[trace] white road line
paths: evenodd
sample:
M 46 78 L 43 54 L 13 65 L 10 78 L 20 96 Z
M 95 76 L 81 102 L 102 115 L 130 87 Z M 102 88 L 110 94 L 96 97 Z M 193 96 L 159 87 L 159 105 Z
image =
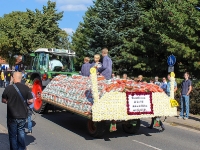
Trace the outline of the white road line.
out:
M 146 146 L 152 148 L 156 150 L 163 150 L 156 147 L 146 144 L 142 142 L 136 141 L 138 140 L 132 140 L 135 142 Z

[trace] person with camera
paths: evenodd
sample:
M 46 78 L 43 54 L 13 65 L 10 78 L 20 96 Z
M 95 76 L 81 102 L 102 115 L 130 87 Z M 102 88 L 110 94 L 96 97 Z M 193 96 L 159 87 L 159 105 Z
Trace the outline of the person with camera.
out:
M 22 75 L 22 73 L 20 72 L 14 72 L 13 77 L 13 84 L 6 87 L 2 95 L 2 102 L 6 104 L 7 104 L 7 123 L 9 138 L 10 146 L 10 150 L 24 150 L 26 149 L 25 140 L 25 127 L 26 121 L 28 114 L 28 106 L 33 103 L 33 97 L 29 88 L 25 85 L 21 83 Z

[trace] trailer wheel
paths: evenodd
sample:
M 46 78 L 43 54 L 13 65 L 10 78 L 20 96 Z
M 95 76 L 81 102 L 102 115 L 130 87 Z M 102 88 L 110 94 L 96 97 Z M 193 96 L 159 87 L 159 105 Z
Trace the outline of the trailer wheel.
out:
M 34 108 L 33 108 L 36 113 L 43 113 L 45 109 L 46 103 L 44 101 L 43 102 L 41 97 L 42 89 L 42 84 L 40 79 L 38 78 L 40 77 L 36 77 L 33 81 L 33 84 L 32 91 L 35 95 L 36 98 L 34 102 Z
M 89 133 L 92 137 L 99 138 L 104 134 L 105 130 L 105 122 L 104 121 L 98 122 L 93 122 L 92 120 L 88 120 L 87 125 L 87 129 Z
M 135 134 L 139 131 L 140 127 L 140 119 L 133 119 L 135 120 L 128 121 L 124 124 L 122 124 L 122 129 L 123 127 L 124 132 L 131 134 Z

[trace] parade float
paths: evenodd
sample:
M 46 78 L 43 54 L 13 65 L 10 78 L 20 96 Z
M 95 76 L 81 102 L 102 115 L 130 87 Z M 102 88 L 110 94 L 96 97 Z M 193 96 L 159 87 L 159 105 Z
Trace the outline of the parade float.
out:
M 90 77 L 86 77 L 75 75 L 71 77 L 66 75 L 59 75 L 52 79 L 51 81 L 42 92 L 41 97 L 44 102 L 54 105 L 82 116 L 88 119 L 87 126 L 90 135 L 94 137 L 101 137 L 106 129 L 106 124 L 109 123 L 110 125 L 110 131 L 116 131 L 116 123 L 121 123 L 124 131 L 131 134 L 135 134 L 139 130 L 140 126 L 140 119 L 146 118 L 166 116 L 173 116 L 177 115 L 177 102 L 174 98 L 174 88 L 171 89 L 169 98 L 162 89 L 156 85 L 147 83 L 141 83 L 131 80 L 114 79 L 110 80 L 106 80 L 101 76 L 97 76 L 95 68 L 92 68 Z M 171 87 L 174 87 L 175 76 L 174 73 L 171 73 Z

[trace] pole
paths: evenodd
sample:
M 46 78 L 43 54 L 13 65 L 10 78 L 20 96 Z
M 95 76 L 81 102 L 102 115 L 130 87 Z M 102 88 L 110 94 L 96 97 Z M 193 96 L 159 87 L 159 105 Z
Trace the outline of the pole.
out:
M 171 76 L 170 79 L 171 80 L 170 85 L 170 98 L 173 99 L 174 99 L 174 89 L 175 77 L 175 73 L 173 72 L 171 72 L 170 75 Z

